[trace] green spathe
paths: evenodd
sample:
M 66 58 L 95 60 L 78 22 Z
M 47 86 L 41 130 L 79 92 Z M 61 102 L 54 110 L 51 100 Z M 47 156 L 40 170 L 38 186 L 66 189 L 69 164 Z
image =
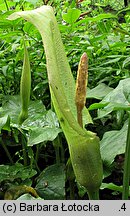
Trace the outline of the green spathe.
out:
M 75 102 L 74 100 L 75 96 L 75 82 L 70 69 L 65 52 L 58 27 L 56 19 L 54 15 L 52 7 L 48 6 L 43 6 L 35 10 L 27 11 L 17 12 L 9 16 L 9 19 L 15 19 L 20 17 L 24 18 L 35 25 L 41 34 L 45 50 L 47 63 L 47 67 L 49 83 L 51 94 L 52 101 L 57 115 L 64 133 L 68 142 L 71 160 L 73 166 L 77 181 L 88 189 L 89 194 L 99 190 L 102 180 L 102 163 L 100 153 L 99 144 L 99 140 L 96 134 L 81 128 L 78 123 L 76 119 L 77 116 Z M 86 108 L 83 113 L 87 118 L 87 122 L 91 122 L 91 118 Z
M 21 102 L 22 106 L 21 111 L 19 117 L 19 123 L 20 125 L 27 119 L 28 115 L 28 108 L 30 97 L 31 81 L 31 77 L 30 66 L 29 57 L 25 42 L 24 43 L 24 59 L 22 73 L 21 77 L 20 90 Z

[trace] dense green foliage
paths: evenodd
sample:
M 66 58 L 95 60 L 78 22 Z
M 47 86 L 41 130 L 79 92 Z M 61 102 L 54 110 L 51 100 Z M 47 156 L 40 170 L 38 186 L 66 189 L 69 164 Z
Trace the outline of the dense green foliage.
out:
M 5 193 L 12 187 L 26 185 L 34 187 L 41 198 L 48 199 L 62 199 L 87 198 L 85 189 L 76 183 L 71 165 L 68 160 L 69 156 L 68 147 L 51 103 L 46 70 L 46 62 L 44 50 L 40 34 L 32 24 L 19 19 L 12 22 L 6 19 L 11 14 L 15 11 L 26 10 L 30 10 L 40 6 L 46 2 L 51 5 L 54 9 L 65 48 L 68 60 L 75 78 L 76 76 L 79 59 L 83 52 L 86 52 L 89 58 L 89 75 L 86 104 L 92 117 L 93 123 L 87 124 L 86 128 L 97 133 L 100 138 L 101 152 L 104 168 L 104 178 L 100 193 L 100 197 L 104 199 L 112 199 L 114 195 L 120 196 L 122 189 L 122 182 L 124 155 L 126 142 L 128 123 L 128 117 L 130 98 L 130 80 L 129 76 L 130 62 L 130 8 L 123 5 L 123 1 L 118 2 L 104 1 L 83 1 L 77 5 L 74 1 L 63 1 L 57 0 L 51 1 L 32 0 L 24 1 L 20 0 L 10 1 L 4 1 L 0 0 L 0 44 L 1 48 L 0 53 L 0 123 L 0 184 L 1 188 L 0 195 L 2 200 Z M 21 104 L 19 95 L 20 91 L 20 81 L 23 64 L 24 52 L 23 36 L 26 40 L 29 54 L 31 70 L 31 100 L 29 106 L 28 117 L 20 128 L 18 124 L 18 118 L 21 108 Z M 112 193 L 110 197 L 104 194 L 108 189 Z

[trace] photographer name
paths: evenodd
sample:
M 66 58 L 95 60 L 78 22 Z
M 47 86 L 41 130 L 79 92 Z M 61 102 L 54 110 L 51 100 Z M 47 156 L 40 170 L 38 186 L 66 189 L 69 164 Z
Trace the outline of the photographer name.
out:
M 86 211 L 88 212 L 99 211 L 99 205 L 95 205 L 90 203 L 84 204 L 76 204 L 75 202 L 72 204 L 70 204 L 68 205 L 62 202 L 61 204 L 57 205 L 52 205 L 48 204 L 50 205 L 45 204 L 43 205 L 39 203 L 33 204 L 29 204 L 22 202 L 21 202 L 19 206 L 19 209 L 20 211 L 35 212 L 43 211 L 48 212 L 58 211 L 67 212 L 67 211 L 70 212 L 74 211 L 75 212 L 86 212 Z

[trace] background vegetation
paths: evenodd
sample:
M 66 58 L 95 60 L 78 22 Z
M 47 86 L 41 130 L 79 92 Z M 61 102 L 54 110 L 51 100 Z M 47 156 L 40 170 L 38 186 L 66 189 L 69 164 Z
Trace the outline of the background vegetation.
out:
M 120 199 L 122 190 L 123 169 L 124 155 L 126 142 L 128 123 L 128 117 L 130 98 L 130 54 L 130 7 L 122 1 L 100 0 L 68 1 L 52 0 L 48 1 L 36 0 L 16 0 L 14 1 L 0 0 L 0 102 L 0 171 L 0 199 L 16 199 L 23 194 L 22 199 L 34 199 L 31 195 L 37 196 L 33 190 L 34 189 L 41 198 L 48 199 L 88 199 L 85 189 L 76 183 L 72 168 L 69 165 L 69 156 L 68 147 L 52 105 L 49 91 L 46 67 L 46 61 L 41 37 L 39 33 L 32 24 L 19 19 L 12 22 L 6 19 L 13 11 L 28 10 L 36 8 L 44 4 L 51 5 L 54 9 L 70 66 L 74 77 L 76 78 L 78 63 L 83 52 L 86 52 L 89 58 L 89 78 L 88 82 L 86 106 L 89 110 L 94 123 L 86 125 L 86 128 L 96 133 L 100 138 L 101 152 L 104 168 L 104 177 L 100 192 L 100 199 Z M 21 108 L 21 104 L 19 95 L 20 89 L 20 80 L 23 63 L 23 56 L 24 50 L 23 37 L 26 38 L 30 60 L 32 81 L 31 86 L 31 99 L 29 107 L 29 117 L 23 124 L 20 129 L 18 123 L 18 118 Z

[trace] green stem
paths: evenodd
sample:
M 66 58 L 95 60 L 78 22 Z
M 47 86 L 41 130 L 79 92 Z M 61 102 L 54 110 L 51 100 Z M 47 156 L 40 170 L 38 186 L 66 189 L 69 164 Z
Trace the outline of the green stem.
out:
M 2 139 L 1 138 L 1 142 L 3 149 L 4 149 L 9 160 L 12 165 L 14 164 L 14 162 L 7 148 Z
M 40 176 L 41 171 L 36 161 L 34 159 L 34 163 L 36 167 L 38 173 Z
M 60 147 L 59 143 L 60 145 L 59 140 L 57 136 L 53 141 L 53 145 L 55 150 L 56 158 L 56 163 L 59 164 L 60 164 L 61 159 L 60 158 Z
M 40 149 L 38 144 L 36 147 L 36 153 L 35 158 L 36 164 L 38 161 L 39 155 L 39 151 Z
M 130 173 L 130 113 L 129 116 L 128 128 L 127 137 L 126 145 L 125 156 L 124 168 L 123 181 L 123 190 L 122 199 L 124 200 L 128 200 L 129 193 L 129 189 Z
M 56 163 L 64 163 L 65 161 L 64 154 L 64 150 L 60 135 L 58 135 L 53 141 L 53 145 L 55 150 L 56 158 Z
M 12 67 L 13 77 L 14 82 L 13 85 L 14 91 L 15 93 L 17 91 L 16 84 L 17 86 L 16 81 L 16 77 L 15 68 L 14 64 L 15 66 L 15 61 L 13 59 L 13 69 Z
M 28 165 L 28 161 L 27 150 L 27 146 L 26 137 L 25 139 L 23 132 L 21 135 L 21 139 L 23 154 L 24 166 L 27 166 Z
M 70 199 L 73 200 L 75 199 L 75 194 L 74 185 L 74 181 L 73 180 L 69 180 L 69 184 L 70 192 Z
M 90 200 L 99 200 L 99 190 L 92 192 L 88 192 L 89 201 Z
M 66 165 L 66 176 L 69 183 L 70 195 L 70 199 L 73 200 L 75 199 L 75 177 L 72 165 L 71 160 L 70 158 L 69 158 Z
M 36 153 L 34 161 L 35 164 L 38 172 L 40 175 L 40 171 L 41 172 L 39 167 L 38 164 L 39 155 L 40 147 L 38 144 L 36 147 Z
M 9 8 L 6 0 L 4 0 L 5 6 L 6 4 L 7 11 L 9 11 Z
M 60 141 L 61 146 L 60 144 L 61 157 L 61 163 L 65 163 L 65 153 L 62 141 L 61 142 L 61 137 L 60 138 L 59 137 Z M 60 136 L 59 134 L 58 136 Z

